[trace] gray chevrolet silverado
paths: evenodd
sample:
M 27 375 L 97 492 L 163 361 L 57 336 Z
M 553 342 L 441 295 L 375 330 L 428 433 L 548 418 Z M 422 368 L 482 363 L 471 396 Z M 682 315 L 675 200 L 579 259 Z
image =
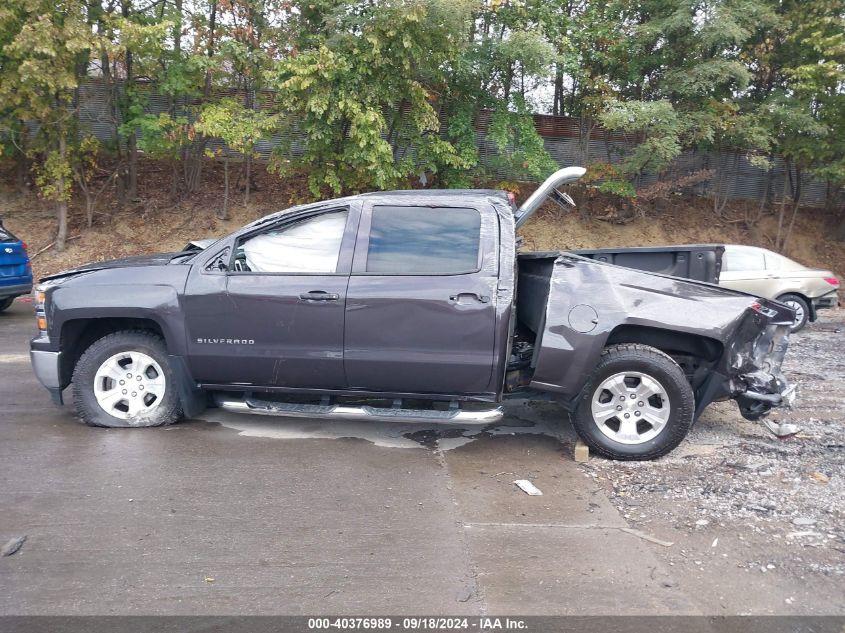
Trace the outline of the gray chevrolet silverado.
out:
M 458 424 L 493 423 L 502 416 L 501 401 L 508 397 L 555 399 L 569 412 L 580 437 L 595 451 L 615 459 L 651 459 L 676 448 L 705 407 L 714 400 L 735 399 L 745 418 L 762 421 L 771 408 L 789 402 L 793 395 L 780 371 L 793 314 L 785 305 L 705 283 L 601 262 L 619 252 L 518 253 L 516 231 L 546 199 L 572 201 L 557 188 L 580 177 L 585 170 L 572 166 L 555 173 L 517 210 L 504 192 L 488 190 L 402 191 L 366 194 L 300 206 L 262 218 L 221 239 L 192 244 L 183 252 L 97 263 L 44 278 L 37 289 L 38 334 L 30 344 L 35 374 L 60 405 L 63 390 L 73 383 L 75 407 L 81 420 L 94 426 L 137 427 L 169 424 L 211 405 L 260 414 L 308 417 L 435 421 Z M 686 262 L 686 274 L 712 280 L 719 252 L 686 247 L 684 252 L 655 250 L 658 261 Z M 765 421 L 776 434 L 792 431 Z

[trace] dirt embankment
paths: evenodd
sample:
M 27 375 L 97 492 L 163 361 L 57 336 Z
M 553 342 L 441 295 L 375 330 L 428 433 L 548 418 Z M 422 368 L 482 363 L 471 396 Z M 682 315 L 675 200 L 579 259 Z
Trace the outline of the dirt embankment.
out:
M 84 263 L 146 253 L 177 250 L 191 239 L 221 236 L 260 216 L 311 199 L 304 178 L 281 179 L 257 168 L 249 206 L 243 204 L 243 192 L 235 185 L 231 194 L 229 220 L 222 221 L 214 217 L 223 204 L 223 166 L 206 164 L 201 192 L 181 197 L 171 196 L 171 166 L 153 161 L 142 161 L 139 176 L 139 199 L 119 207 L 109 191 L 98 200 L 93 228 L 86 228 L 83 200 L 74 200 L 70 207 L 70 243 L 63 254 L 49 248 L 35 257 L 33 264 L 36 275 L 44 275 Z M 574 194 L 582 209 L 565 213 L 549 202 L 524 228 L 525 249 L 542 250 L 691 243 L 740 243 L 772 248 L 777 230 L 777 216 L 774 210 L 750 227 L 745 220 L 747 211 L 753 214 L 756 202 L 731 202 L 719 218 L 714 215 L 711 201 L 699 197 L 673 195 L 667 200 L 645 206 L 645 216 L 624 224 L 598 219 L 608 216 L 616 204 L 605 196 L 576 189 Z M 29 244 L 31 255 L 47 247 L 55 238 L 54 206 L 33 194 L 21 195 L 14 192 L 12 170 L 8 166 L 0 172 L 0 213 L 9 229 Z M 830 238 L 835 219 L 818 209 L 801 209 L 785 253 L 804 264 L 833 270 L 845 276 L 845 244 Z M 519 193 L 519 200 L 527 196 L 534 187 L 526 184 Z

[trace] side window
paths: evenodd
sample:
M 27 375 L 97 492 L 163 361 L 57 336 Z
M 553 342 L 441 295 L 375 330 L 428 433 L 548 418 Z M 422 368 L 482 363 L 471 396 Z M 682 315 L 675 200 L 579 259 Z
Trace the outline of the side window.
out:
M 210 272 L 222 272 L 227 270 L 230 256 L 230 251 L 229 247 L 227 247 L 215 255 L 214 257 L 205 267 L 205 271 Z
M 239 243 L 236 255 L 235 270 L 244 272 L 277 273 L 324 274 L 336 272 L 343 237 L 347 221 L 348 210 L 327 213 L 305 219 L 286 226 L 272 228 L 265 232 L 250 237 Z
M 457 274 L 475 272 L 479 269 L 481 215 L 476 209 L 376 206 L 372 211 L 366 267 L 367 273 L 396 274 Z
M 764 255 L 762 250 L 742 248 L 734 249 L 726 249 L 725 255 L 724 270 L 732 272 L 737 271 L 765 271 L 765 262 Z
M 777 254 L 771 253 L 765 253 L 766 269 L 772 271 L 780 270 L 783 265 L 783 258 Z

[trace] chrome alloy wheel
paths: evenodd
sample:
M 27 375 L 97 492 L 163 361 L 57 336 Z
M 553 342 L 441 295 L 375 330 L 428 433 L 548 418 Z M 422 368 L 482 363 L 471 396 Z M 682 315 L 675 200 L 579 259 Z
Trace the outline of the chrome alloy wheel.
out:
M 604 380 L 594 391 L 591 401 L 591 409 L 593 420 L 603 434 L 617 442 L 630 445 L 644 443 L 654 438 L 665 428 L 670 416 L 670 404 L 667 392 L 661 383 L 649 375 L 639 372 L 629 371 L 615 374 Z
M 803 321 L 805 316 L 805 312 L 803 306 L 798 302 L 793 300 L 789 300 L 784 303 L 795 311 L 795 318 L 793 323 L 793 327 L 800 325 Z
M 162 401 L 166 388 L 166 378 L 160 365 L 151 357 L 141 352 L 127 351 L 113 355 L 101 364 L 95 375 L 94 384 L 94 395 L 99 405 L 106 413 L 117 418 L 127 420 L 144 417 L 156 409 Z

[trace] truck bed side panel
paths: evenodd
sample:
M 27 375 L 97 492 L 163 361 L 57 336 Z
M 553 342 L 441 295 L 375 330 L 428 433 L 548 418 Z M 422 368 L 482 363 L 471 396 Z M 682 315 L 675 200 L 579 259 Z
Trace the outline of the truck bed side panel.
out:
M 722 257 L 725 249 L 724 245 L 691 245 L 623 248 L 607 248 L 592 250 L 579 250 L 574 253 L 594 260 L 634 269 L 714 283 L 718 282 L 721 270 Z
M 519 320 L 537 333 L 532 388 L 555 392 L 570 398 L 578 395 L 597 363 L 608 338 L 613 330 L 624 325 L 645 327 L 706 337 L 723 344 L 739 326 L 746 308 L 754 301 L 752 297 L 725 293 L 720 288 L 598 263 L 578 256 L 526 254 L 519 258 Z M 545 293 L 545 310 L 539 309 Z

